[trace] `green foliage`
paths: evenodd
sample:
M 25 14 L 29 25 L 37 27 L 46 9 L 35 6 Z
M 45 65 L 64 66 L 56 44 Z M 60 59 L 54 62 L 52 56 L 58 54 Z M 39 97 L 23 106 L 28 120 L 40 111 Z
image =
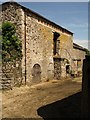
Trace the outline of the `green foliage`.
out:
M 2 44 L 2 59 L 3 61 L 7 61 L 20 60 L 22 57 L 22 53 L 21 49 L 22 47 L 21 42 L 16 35 L 16 29 L 14 24 L 10 22 L 6 22 L 2 23 L 2 36 L 1 40 Z

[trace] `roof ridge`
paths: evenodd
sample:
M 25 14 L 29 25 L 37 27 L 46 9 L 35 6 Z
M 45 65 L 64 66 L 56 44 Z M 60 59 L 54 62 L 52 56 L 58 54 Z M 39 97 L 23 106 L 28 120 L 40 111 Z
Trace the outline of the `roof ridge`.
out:
M 14 3 L 20 6 L 24 9 L 28 10 L 34 14 L 45 20 L 53 25 L 58 27 L 58 28 L 66 31 L 70 34 L 73 35 L 73 32 L 72 32 L 65 28 L 52 21 L 51 21 L 43 16 L 39 14 L 36 12 L 35 12 L 32 10 L 22 5 L 15 1 L 7 1 L 6 3 L 5 1 L 2 5 L 9 3 Z

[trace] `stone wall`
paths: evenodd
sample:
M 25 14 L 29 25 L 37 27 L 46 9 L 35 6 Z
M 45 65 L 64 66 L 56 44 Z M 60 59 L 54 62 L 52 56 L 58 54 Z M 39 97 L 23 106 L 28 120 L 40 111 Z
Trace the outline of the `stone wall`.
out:
M 85 53 L 86 55 L 85 51 L 79 49 L 73 48 L 73 58 L 74 60 L 75 58 L 74 63 L 77 69 L 77 72 L 82 72 L 83 59 L 85 59 Z M 79 62 L 79 66 L 78 64 Z
M 2 65 L 2 72 L 1 73 L 2 79 L 0 79 L 0 84 L 1 82 L 2 89 L 11 89 L 15 86 L 20 86 L 22 83 L 22 73 L 21 62 L 19 61 L 15 61 L 15 63 L 13 62 L 3 62 Z
M 84 55 L 82 51 L 76 52 L 79 50 L 73 50 L 73 34 L 67 31 L 62 28 L 56 26 L 56 25 L 49 22 L 45 19 L 37 15 L 31 11 L 15 3 L 8 3 L 3 5 L 3 10 L 2 14 L 3 18 L 3 21 L 10 21 L 16 25 L 17 30 L 17 34 L 20 39 L 22 42 L 22 52 L 23 56 L 22 61 L 22 78 L 23 82 L 27 84 L 31 84 L 34 82 L 46 81 L 47 80 L 54 79 L 55 76 L 60 76 L 55 78 L 55 79 L 60 77 L 66 77 L 67 75 L 66 70 L 66 66 L 69 65 L 72 70 L 75 69 L 75 64 L 72 59 L 78 56 L 80 56 L 83 60 Z M 59 48 L 59 52 L 57 56 L 55 56 L 53 52 L 54 50 L 54 34 L 55 32 L 59 34 L 58 41 L 59 39 L 60 43 L 58 47 Z M 37 77 L 41 80 L 36 81 L 32 79 L 36 78 Z M 55 72 L 57 69 L 57 72 L 59 68 L 60 73 Z M 56 63 L 55 61 L 55 58 L 58 59 Z M 55 67 L 59 65 L 61 65 L 57 68 Z M 38 69 L 39 67 L 39 71 Z
M 22 42 L 22 55 L 23 53 L 22 65 L 21 64 L 21 63 L 18 64 L 22 66 L 19 70 L 17 67 L 14 67 L 14 69 L 8 73 L 8 72 L 7 73 L 8 70 L 11 70 L 9 68 L 11 67 L 13 66 L 11 65 L 15 63 L 10 64 L 8 63 L 5 64 L 9 64 L 9 67 L 7 65 L 6 69 L 7 67 L 7 72 L 6 70 L 7 74 L 9 75 L 9 79 L 10 77 L 9 73 L 12 74 L 12 75 L 14 78 L 13 80 L 14 80 L 19 81 L 15 79 L 17 78 L 20 79 L 18 78 L 22 79 L 22 77 L 26 76 L 24 75 L 25 71 L 24 68 L 25 70 L 25 65 L 24 60 L 25 62 L 24 57 L 25 55 L 24 54 L 25 52 L 24 47 L 25 49 L 24 44 L 24 22 L 23 18 L 24 14 L 21 8 L 22 7 L 20 7 L 13 3 L 7 3 L 9 4 L 5 4 L 0 7 L 2 7 L 2 11 L 0 11 L 1 12 L 3 13 L 1 13 L 0 14 L 2 14 L 2 17 L 0 17 L 0 21 L 5 22 L 6 21 L 13 22 L 11 23 L 15 24 L 16 28 L 16 34 L 18 37 Z M 3 70 L 3 69 L 5 66 L 6 65 L 2 64 L 3 67 L 2 68 L 2 72 Z M 4 77 L 5 79 L 6 74 Z M 22 73 L 21 71 L 22 69 Z M 16 81 L 14 81 L 12 81 L 14 82 Z M 12 77 L 11 78 L 12 79 Z
M 27 82 L 32 83 L 33 77 L 32 73 L 33 67 L 35 64 L 39 64 L 41 68 L 41 81 L 44 81 L 48 79 L 52 79 L 53 77 L 53 50 L 52 52 L 53 48 L 53 35 L 51 29 L 48 27 L 46 27 L 41 24 L 40 25 L 36 17 L 29 12 L 27 11 L 25 11 L 26 19 L 26 61 L 27 77 Z
M 54 32 L 56 32 L 60 34 L 60 37 L 58 38 L 60 41 L 60 50 L 59 54 L 60 58 L 65 58 L 69 60 L 71 67 L 72 65 L 72 56 L 73 44 L 72 35 L 67 34 L 58 29 L 54 28 L 56 27 L 51 27 L 50 25 L 46 25 L 43 20 L 43 23 L 42 20 L 40 22 L 40 18 L 37 17 L 31 13 L 29 12 L 31 11 L 25 11 L 26 19 L 26 61 L 27 81 L 28 82 L 32 83 L 33 78 L 32 71 L 33 67 L 35 64 L 39 64 L 41 67 L 41 81 L 45 81 L 50 79 L 54 79 L 55 69 L 56 69 L 54 61 L 53 47 L 54 47 L 53 41 L 54 37 Z M 68 64 L 60 60 L 62 62 L 58 63 L 60 66 L 60 75 L 57 75 L 55 76 L 66 77 L 66 65 Z
M 53 44 L 53 35 L 51 29 L 47 27 L 45 27 L 41 24 L 39 24 L 37 19 L 35 15 L 34 15 L 28 11 L 27 10 L 23 10 L 21 7 L 14 3 L 7 3 L 9 4 L 4 4 L 2 7 L 2 17 L 3 21 L 9 21 L 15 24 L 17 30 L 16 33 L 21 41 L 22 41 L 22 52 L 23 56 L 22 61 L 22 76 L 23 82 L 26 81 L 28 82 L 26 83 L 32 83 L 33 76 L 32 73 L 33 66 L 36 64 L 39 64 L 41 67 L 41 80 L 43 80 L 43 81 L 48 79 L 52 79 L 53 77 L 53 57 L 52 59 L 53 54 L 52 47 L 54 47 L 50 44 Z
M 80 59 L 85 59 L 85 51 L 79 49 L 75 49 L 74 47 L 73 52 L 73 58 Z
M 65 59 L 63 60 L 61 65 L 62 67 L 62 77 L 65 77 L 67 75 L 66 71 L 66 67 L 69 63 L 71 70 L 73 70 L 73 64 L 72 57 L 73 59 L 72 55 L 73 57 L 73 51 L 72 53 L 73 49 L 73 36 L 72 35 L 68 35 L 64 33 L 65 34 L 61 34 L 60 43 L 60 52 L 61 58 Z

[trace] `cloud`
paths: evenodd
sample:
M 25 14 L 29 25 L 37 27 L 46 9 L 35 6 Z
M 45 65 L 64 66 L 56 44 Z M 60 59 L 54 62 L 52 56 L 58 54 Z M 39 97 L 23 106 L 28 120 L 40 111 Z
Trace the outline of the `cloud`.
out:
M 89 40 L 86 40 L 74 39 L 74 43 L 76 43 L 81 46 L 88 49 L 89 47 Z
M 84 28 L 82 29 L 87 28 L 88 30 L 88 23 L 82 24 L 75 24 L 72 23 L 67 25 L 68 27 L 79 28 Z

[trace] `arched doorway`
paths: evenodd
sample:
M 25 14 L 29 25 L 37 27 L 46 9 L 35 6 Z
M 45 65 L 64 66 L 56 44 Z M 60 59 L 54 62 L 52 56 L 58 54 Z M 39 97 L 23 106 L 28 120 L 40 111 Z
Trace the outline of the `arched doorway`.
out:
M 32 72 L 33 79 L 32 80 L 33 83 L 39 83 L 41 80 L 41 66 L 39 64 L 35 64 L 33 67 Z

